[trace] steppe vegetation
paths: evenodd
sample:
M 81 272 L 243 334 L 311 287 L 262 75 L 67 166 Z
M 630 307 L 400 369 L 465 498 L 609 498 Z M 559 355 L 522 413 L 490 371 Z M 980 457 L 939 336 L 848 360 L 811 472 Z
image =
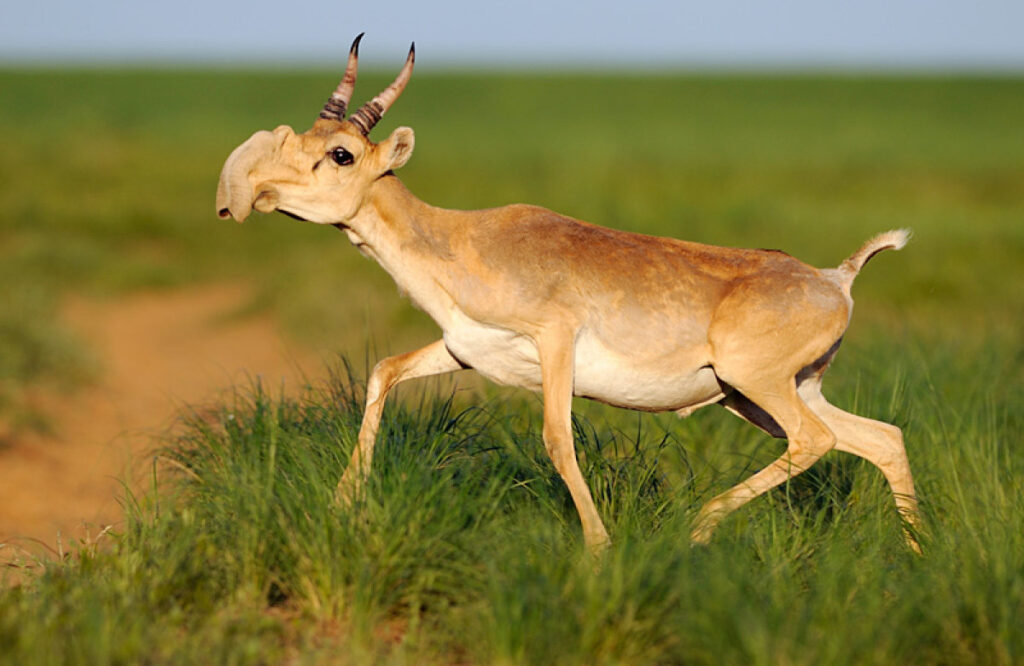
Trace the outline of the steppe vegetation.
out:
M 683 421 L 578 402 L 576 428 L 582 465 L 614 543 L 599 564 L 586 556 L 572 505 L 540 442 L 537 397 L 460 378 L 411 384 L 387 410 L 367 500 L 348 510 L 330 500 L 355 438 L 367 361 L 435 337 L 431 323 L 396 294 L 387 277 L 335 232 L 273 214 L 237 226 L 214 218 L 213 192 L 226 153 L 255 130 L 285 123 L 305 129 L 336 82 L 336 72 L 0 71 L 5 147 L 0 157 L 0 415 L 17 429 L 46 427 L 46 415 L 31 410 L 33 391 L 80 386 L 102 370 L 57 318 L 60 300 L 72 293 L 112 299 L 129 292 L 227 280 L 249 280 L 257 289 L 238 312 L 271 311 L 297 340 L 332 345 L 352 362 L 336 361 L 331 379 L 286 399 L 259 385 L 241 386 L 221 404 L 184 412 L 176 428 L 153 446 L 160 470 L 147 492 L 125 492 L 125 522 L 96 542 L 80 544 L 59 561 L 26 561 L 16 584 L 0 588 L 0 664 L 236 663 L 418 663 L 1011 664 L 1024 662 L 1024 341 L 1020 325 L 1024 306 L 1024 80 L 1018 78 L 693 75 L 419 74 L 375 134 L 403 124 L 417 129 L 417 149 L 401 177 L 423 200 L 462 209 L 527 201 L 608 226 L 725 245 L 779 248 L 818 266 L 834 266 L 874 232 L 908 226 L 916 233 L 907 249 L 875 258 L 856 282 L 854 321 L 825 386 L 835 404 L 903 427 L 927 525 L 922 558 L 905 549 L 891 498 L 878 470 L 840 453 L 726 520 L 708 547 L 690 548 L 688 526 L 701 503 L 777 456 L 782 445 L 713 406 Z M 378 90 L 386 80 L 365 74 L 360 90 Z

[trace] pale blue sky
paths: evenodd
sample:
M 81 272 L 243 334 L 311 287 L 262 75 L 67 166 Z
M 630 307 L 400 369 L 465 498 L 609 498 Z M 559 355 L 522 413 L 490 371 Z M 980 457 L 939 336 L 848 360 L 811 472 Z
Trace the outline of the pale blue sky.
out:
M 392 2 L 229 0 L 7 0 L 0 12 L 0 62 L 39 61 L 51 62 L 128 61 L 312 64 L 336 63 L 356 33 L 366 31 L 362 54 L 372 63 L 399 63 L 410 40 L 417 41 L 419 68 L 519 65 L 662 67 L 745 66 L 956 68 L 1024 70 L 1024 0 L 807 0 L 671 2 L 664 0 L 598 0 L 587 2 L 531 0 L 491 3 L 480 0 L 397 0 Z

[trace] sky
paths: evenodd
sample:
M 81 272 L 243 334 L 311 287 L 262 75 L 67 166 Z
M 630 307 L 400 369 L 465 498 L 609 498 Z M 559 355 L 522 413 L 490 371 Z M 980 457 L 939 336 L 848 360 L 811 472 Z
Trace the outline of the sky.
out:
M 388 2 L 248 0 L 8 0 L 0 10 L 0 64 L 35 62 L 50 63 L 333 64 L 342 59 L 356 33 L 367 32 L 361 51 L 362 60 L 378 64 L 401 63 L 410 41 L 417 41 L 417 68 L 469 68 L 498 66 L 612 68 L 788 67 L 811 68 L 1024 70 L 1024 0 L 706 0 L 700 2 L 657 0 L 516 0 L 510 3 L 481 0 L 395 0 Z

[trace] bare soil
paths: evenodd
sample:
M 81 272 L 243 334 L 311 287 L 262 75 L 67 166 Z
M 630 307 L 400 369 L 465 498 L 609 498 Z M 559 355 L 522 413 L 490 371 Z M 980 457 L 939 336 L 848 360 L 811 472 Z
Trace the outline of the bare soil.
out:
M 77 299 L 67 304 L 64 315 L 100 358 L 102 371 L 97 383 L 72 395 L 47 397 L 45 404 L 55 426 L 51 435 L 26 434 L 0 451 L 0 546 L 0 560 L 10 558 L 15 552 L 41 554 L 68 548 L 72 541 L 86 542 L 123 517 L 118 497 L 123 494 L 123 483 L 140 483 L 152 465 L 153 436 L 165 431 L 182 405 L 201 403 L 216 397 L 219 391 L 258 377 L 270 389 L 294 390 L 304 385 L 303 372 L 323 366 L 312 352 L 285 344 L 275 323 L 269 316 L 236 317 L 239 307 L 247 302 L 247 290 L 232 284 L 136 295 L 116 301 L 102 302 Z

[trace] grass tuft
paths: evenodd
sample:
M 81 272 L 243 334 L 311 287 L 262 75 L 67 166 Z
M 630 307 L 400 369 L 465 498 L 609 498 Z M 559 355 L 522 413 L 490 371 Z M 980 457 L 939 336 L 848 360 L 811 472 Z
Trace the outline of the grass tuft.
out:
M 258 384 L 236 392 L 216 407 L 186 414 L 158 454 L 169 464 L 153 494 L 125 497 L 128 519 L 122 531 L 105 535 L 108 547 L 82 547 L 0 594 L 0 654 L 18 664 L 216 660 L 238 664 L 299 661 L 624 664 L 628 663 L 1017 663 L 1024 655 L 1018 623 L 1024 604 L 1020 552 L 1024 552 L 1024 471 L 1013 447 L 1023 433 L 1012 404 L 974 389 L 948 368 L 915 369 L 892 351 L 888 363 L 869 364 L 836 402 L 856 402 L 862 413 L 903 422 L 926 513 L 925 556 L 915 556 L 902 544 L 900 523 L 881 474 L 864 462 L 839 454 L 728 518 L 707 547 L 691 547 L 687 537 L 695 507 L 777 453 L 773 440 L 757 435 L 737 446 L 725 412 L 706 409 L 693 417 L 724 424 L 707 430 L 702 455 L 686 454 L 691 431 L 658 435 L 658 419 L 613 410 L 573 420 L 584 472 L 614 541 L 599 561 L 586 553 L 572 503 L 542 449 L 537 401 L 494 400 L 422 390 L 387 408 L 366 495 L 350 507 L 337 504 L 332 495 L 357 435 L 364 387 L 340 364 L 329 382 L 295 399 L 274 398 Z M 930 390 L 974 396 L 943 417 L 907 403 Z M 902 379 L 895 390 L 886 383 L 894 365 Z M 976 364 L 984 377 L 998 369 Z

